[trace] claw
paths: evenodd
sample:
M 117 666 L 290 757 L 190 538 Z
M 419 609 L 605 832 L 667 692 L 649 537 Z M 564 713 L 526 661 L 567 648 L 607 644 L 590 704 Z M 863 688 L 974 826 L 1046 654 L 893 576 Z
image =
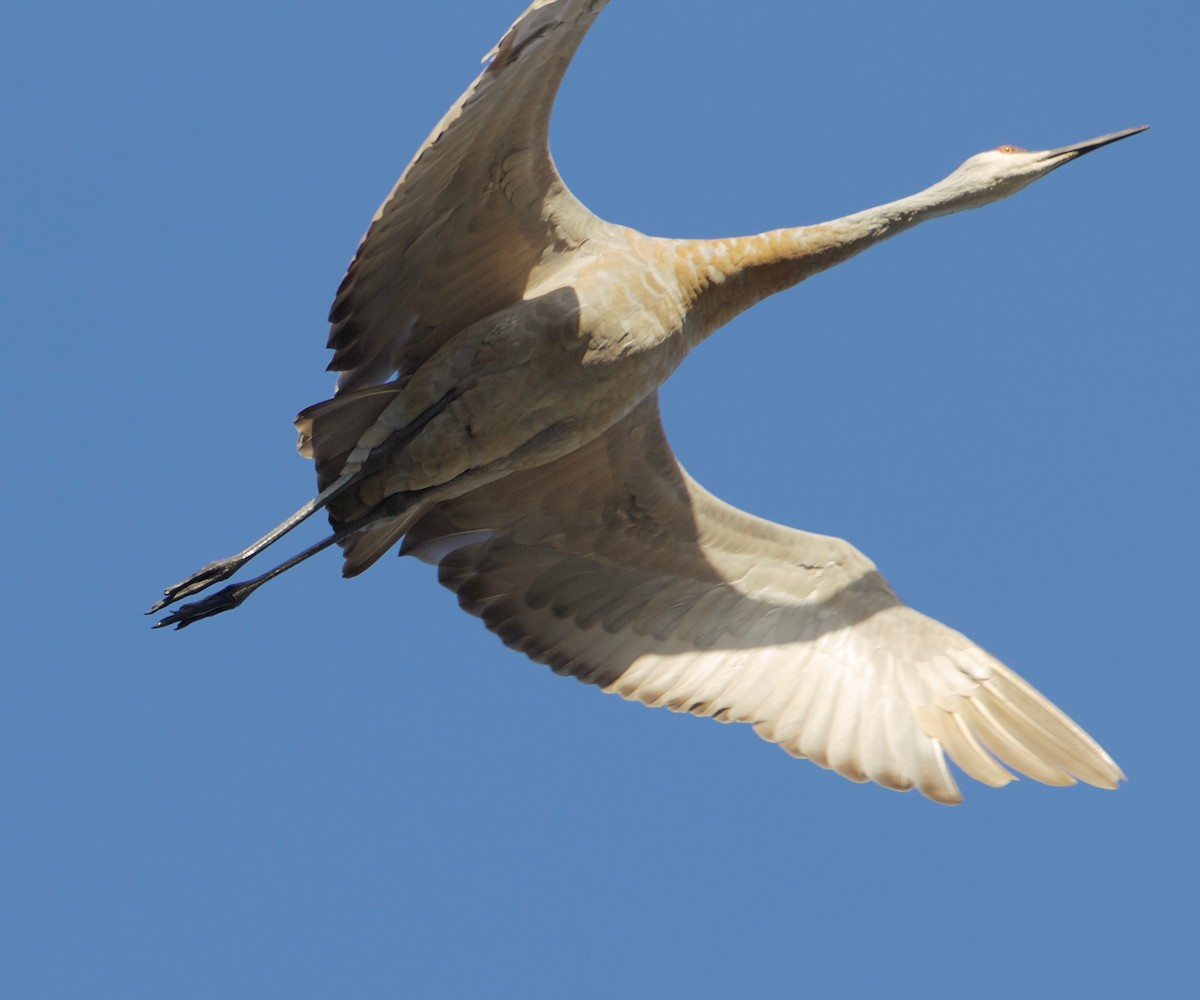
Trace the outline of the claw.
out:
M 237 556 L 210 563 L 184 580 L 164 590 L 164 598 L 160 600 L 146 613 L 153 614 L 183 598 L 199 592 L 230 577 L 245 563 L 246 559 Z
M 247 583 L 231 585 L 200 601 L 185 604 L 153 625 L 155 629 L 171 626 L 179 629 L 201 619 L 213 616 L 240 606 L 245 600 L 258 587 L 258 581 L 251 581 Z M 167 602 L 163 601 L 158 607 Z

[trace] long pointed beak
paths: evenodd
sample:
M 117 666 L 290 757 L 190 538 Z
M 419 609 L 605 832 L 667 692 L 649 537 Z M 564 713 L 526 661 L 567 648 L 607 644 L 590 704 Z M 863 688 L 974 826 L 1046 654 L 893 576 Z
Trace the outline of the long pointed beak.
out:
M 1112 143 L 1147 130 L 1150 126 L 1144 125 L 1109 134 L 1074 144 L 1047 151 L 1041 155 L 1043 160 L 1055 161 L 1054 165 L 1057 166 L 1090 152 Z

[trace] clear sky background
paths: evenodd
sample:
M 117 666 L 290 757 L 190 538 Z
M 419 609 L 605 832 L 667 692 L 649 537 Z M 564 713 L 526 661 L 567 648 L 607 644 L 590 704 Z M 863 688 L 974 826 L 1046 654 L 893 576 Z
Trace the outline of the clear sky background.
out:
M 693 354 L 663 392 L 667 429 L 688 470 L 721 497 L 771 519 L 847 538 L 871 556 L 907 601 L 969 634 L 1045 691 L 1104 744 L 1131 777 L 1118 793 L 1020 783 L 995 791 L 962 778 L 967 804 L 954 809 L 844 780 L 760 742 L 750 731 L 634 706 L 531 665 L 460 611 L 428 566 L 391 557 L 346 583 L 331 552 L 273 583 L 238 612 L 178 633 L 151 631 L 142 613 L 166 584 L 252 540 L 311 495 L 311 467 L 294 452 L 293 413 L 330 393 L 323 317 L 360 233 L 401 169 L 520 8 L 521 0 L 360 3 L 14 2 L 0 36 L 0 236 L 6 333 L 4 663 L 0 670 L 0 995 L 25 998 L 903 996 L 994 998 L 1179 996 L 1195 978 L 1198 462 L 1196 5 L 1164 2 L 838 3 L 614 0 L 585 43 L 561 93 L 552 144 L 567 182 L 596 213 L 655 235 L 716 236 L 821 221 L 924 188 L 976 152 L 1005 142 L 1041 149 L 1148 122 L 1154 130 L 1070 165 L 1010 201 L 916 230 L 747 313 Z

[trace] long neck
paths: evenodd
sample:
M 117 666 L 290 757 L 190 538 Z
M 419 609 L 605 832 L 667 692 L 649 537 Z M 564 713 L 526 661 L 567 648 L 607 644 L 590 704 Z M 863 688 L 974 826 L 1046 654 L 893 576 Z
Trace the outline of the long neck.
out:
M 692 291 L 688 327 L 697 341 L 762 299 L 790 287 L 928 219 L 984 204 L 991 199 L 964 189 L 954 175 L 917 194 L 828 222 L 731 239 L 679 241 L 680 278 Z

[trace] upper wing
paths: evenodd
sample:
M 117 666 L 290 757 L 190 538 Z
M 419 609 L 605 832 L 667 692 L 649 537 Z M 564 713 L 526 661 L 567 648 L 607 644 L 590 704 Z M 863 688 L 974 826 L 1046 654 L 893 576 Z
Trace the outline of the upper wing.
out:
M 548 125 L 554 97 L 570 59 L 607 0 L 536 0 L 517 20 L 490 55 L 491 62 L 431 133 L 376 214 L 331 306 L 329 346 L 336 351 L 328 368 L 339 371 L 338 391 L 380 383 L 397 371 L 410 373 L 456 331 L 521 298 L 532 269 L 544 254 L 580 244 L 598 221 L 569 193 L 554 167 L 548 148 Z
M 501 480 L 431 510 L 409 531 L 403 551 L 440 564 L 440 579 L 507 644 L 564 673 L 650 705 L 751 724 L 761 736 L 856 781 L 871 780 L 901 791 L 915 786 L 934 800 L 951 803 L 962 799 L 944 761 L 943 750 L 968 773 L 989 785 L 1003 785 L 1014 777 L 996 760 L 1048 784 L 1070 784 L 1075 779 L 1112 788 L 1124 775 L 1088 735 L 1028 684 L 964 636 L 903 605 L 866 557 L 839 539 L 793 530 L 743 513 L 702 490 L 677 464 L 663 434 L 654 396 L 600 438 L 566 458 Z

